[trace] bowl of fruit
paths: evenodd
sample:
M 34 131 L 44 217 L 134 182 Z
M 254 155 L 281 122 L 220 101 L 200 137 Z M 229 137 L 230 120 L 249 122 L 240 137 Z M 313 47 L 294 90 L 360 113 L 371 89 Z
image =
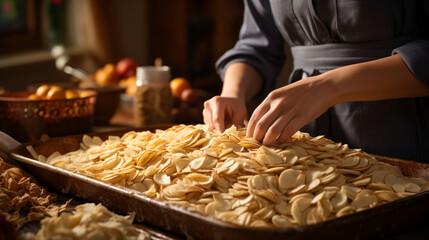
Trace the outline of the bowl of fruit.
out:
M 120 97 L 122 93 L 134 94 L 136 88 L 135 84 L 136 80 L 135 76 L 136 74 L 136 69 L 139 64 L 134 60 L 130 58 L 124 58 L 115 63 L 108 63 L 98 69 L 91 78 L 95 84 L 90 86 L 80 85 L 81 88 L 94 90 L 98 93 L 95 108 L 94 124 L 99 125 L 105 125 L 109 124 L 111 119 L 115 113 L 120 103 Z
M 10 135 L 19 141 L 23 142 L 37 140 L 44 134 L 53 137 L 82 133 L 90 131 L 93 121 L 94 109 L 97 93 L 91 90 L 73 89 L 66 89 L 60 86 L 43 84 L 37 88 L 36 92 L 7 92 L 0 95 L 0 130 Z

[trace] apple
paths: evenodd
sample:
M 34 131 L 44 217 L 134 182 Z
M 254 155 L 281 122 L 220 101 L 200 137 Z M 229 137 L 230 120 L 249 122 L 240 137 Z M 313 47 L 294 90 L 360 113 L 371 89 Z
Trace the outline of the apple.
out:
M 181 100 L 185 103 L 189 104 L 189 105 L 193 106 L 198 104 L 200 100 L 198 95 L 197 94 L 192 88 L 184 89 L 180 96 Z
M 136 75 L 136 68 L 137 68 L 139 64 L 134 60 L 130 58 L 122 58 L 116 65 L 116 73 L 119 77 L 124 78 L 128 78 Z
M 178 107 L 180 106 L 182 102 L 180 96 L 176 95 L 177 94 L 172 94 L 173 103 L 173 107 Z

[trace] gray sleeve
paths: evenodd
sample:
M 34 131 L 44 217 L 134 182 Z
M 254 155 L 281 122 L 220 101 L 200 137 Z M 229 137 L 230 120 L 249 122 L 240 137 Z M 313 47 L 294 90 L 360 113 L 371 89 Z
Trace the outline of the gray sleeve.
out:
M 418 21 L 417 27 L 420 29 L 420 37 L 416 40 L 401 46 L 393 50 L 393 54 L 399 54 L 404 60 L 411 71 L 416 77 L 427 85 L 429 85 L 429 27 L 428 29 L 429 21 L 429 1 L 420 1 L 418 7 L 418 12 L 416 14 Z
M 393 50 L 393 54 L 399 54 L 404 60 L 411 71 L 415 76 L 429 86 L 429 40 L 425 40 L 419 39 L 421 40 L 416 40 L 399 47 Z
M 259 94 L 268 94 L 274 88 L 276 79 L 285 60 L 284 45 L 284 40 L 277 27 L 274 21 L 269 1 L 261 0 L 244 0 L 244 18 L 240 32 L 239 39 L 233 48 L 226 52 L 216 63 L 216 69 L 223 80 L 225 72 L 229 65 L 236 62 L 243 62 L 249 64 L 257 70 L 261 75 L 264 81 L 262 92 Z

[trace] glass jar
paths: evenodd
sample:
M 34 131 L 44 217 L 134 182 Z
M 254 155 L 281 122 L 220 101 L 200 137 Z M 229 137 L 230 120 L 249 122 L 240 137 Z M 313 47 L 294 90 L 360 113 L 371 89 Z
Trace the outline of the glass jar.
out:
M 172 123 L 172 117 L 171 113 L 172 107 L 172 100 L 170 86 L 170 81 L 171 77 L 170 68 L 167 66 L 146 66 L 142 67 L 137 67 L 136 82 L 137 89 L 134 97 L 133 108 L 135 127 L 142 127 L 155 124 L 167 124 Z

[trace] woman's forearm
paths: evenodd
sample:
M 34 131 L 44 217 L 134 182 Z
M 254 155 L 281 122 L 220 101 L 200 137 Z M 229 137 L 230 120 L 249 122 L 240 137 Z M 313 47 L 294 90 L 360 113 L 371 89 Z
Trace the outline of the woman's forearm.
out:
M 326 81 L 327 84 L 332 86 L 332 92 L 333 96 L 331 104 L 333 105 L 344 102 L 355 101 L 369 101 L 389 99 L 429 96 L 429 86 L 420 81 L 409 69 L 400 55 L 394 55 L 382 59 L 348 66 L 336 69 L 325 73 L 320 76 L 321 81 Z
M 330 107 L 340 103 L 354 101 L 371 101 L 398 98 L 429 96 L 429 87 L 416 78 L 399 55 L 395 55 L 378 60 L 346 66 L 315 76 L 309 77 L 272 91 L 268 96 L 254 111 L 249 121 L 247 129 L 247 136 L 252 137 L 264 144 L 269 145 L 275 142 L 280 143 L 286 142 L 295 132 L 318 117 Z
M 217 129 L 218 131 L 222 132 L 231 125 L 234 125 L 239 128 L 243 126 L 245 118 L 247 117 L 246 102 L 260 91 L 262 84 L 262 79 L 259 73 L 251 66 L 245 63 L 238 62 L 230 65 L 227 69 L 224 78 L 224 82 L 222 92 L 220 96 L 216 96 L 208 100 L 204 104 L 204 108 L 203 112 L 204 122 L 211 128 Z
M 244 104 L 260 91 L 262 84 L 262 79 L 259 73 L 251 66 L 245 63 L 232 63 L 226 71 L 221 95 L 223 97 L 229 97 L 236 98 L 240 99 Z

